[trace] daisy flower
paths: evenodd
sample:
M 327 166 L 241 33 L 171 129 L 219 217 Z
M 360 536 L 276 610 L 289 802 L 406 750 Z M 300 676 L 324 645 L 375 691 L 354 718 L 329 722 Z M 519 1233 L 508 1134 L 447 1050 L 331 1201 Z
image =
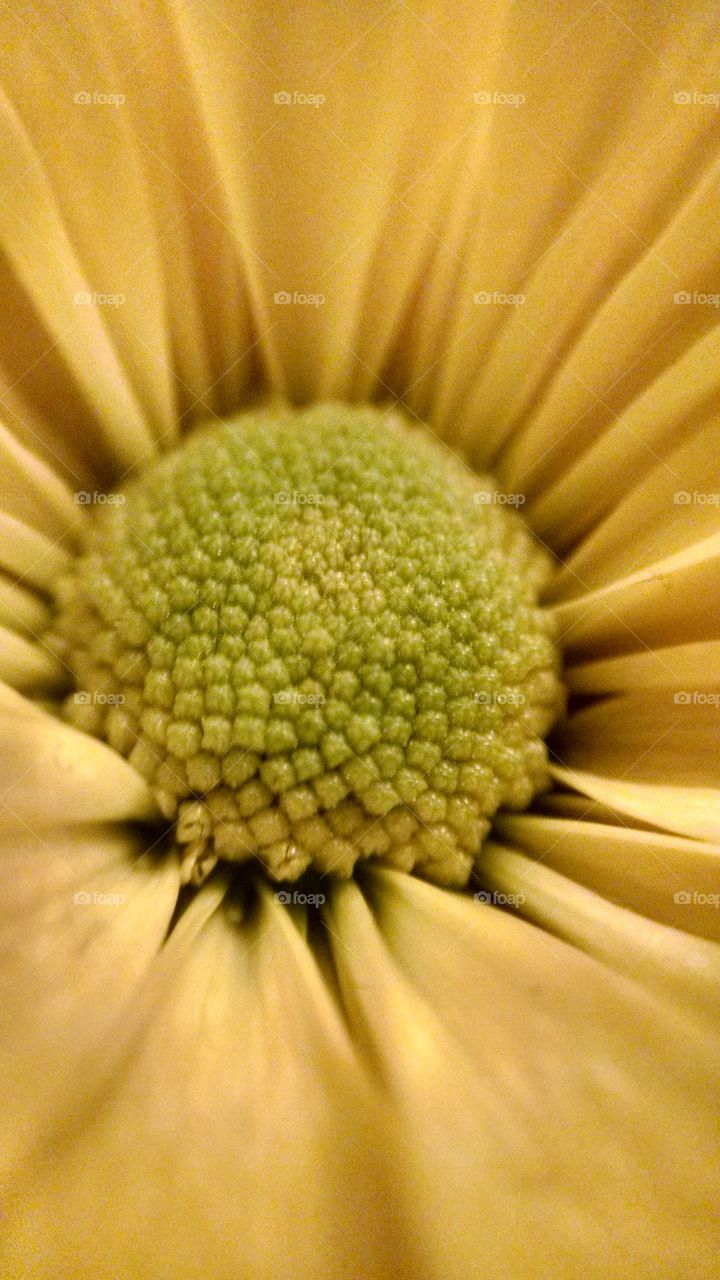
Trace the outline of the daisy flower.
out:
M 457 1280 L 491 1277 L 710 1277 L 717 1274 L 718 1151 L 720 492 L 717 410 L 719 271 L 717 18 L 705 3 L 480 4 L 240 5 L 234 0 L 36 2 L 3 9 L 0 224 L 3 311 L 0 323 L 0 766 L 3 1274 L 19 1278 Z

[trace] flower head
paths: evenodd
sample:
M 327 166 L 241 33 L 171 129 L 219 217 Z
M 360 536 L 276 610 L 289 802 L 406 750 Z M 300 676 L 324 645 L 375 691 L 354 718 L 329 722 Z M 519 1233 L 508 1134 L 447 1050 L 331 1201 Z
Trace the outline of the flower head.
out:
M 213 0 L 38 4 L 6 7 L 0 63 L 0 231 L 3 310 L 0 325 L 0 847 L 2 1159 L 7 1276 L 197 1280 L 569 1278 L 716 1276 L 720 805 L 716 764 L 720 694 L 720 475 L 717 462 L 717 17 L 704 1 L 526 6 L 505 3 L 270 6 Z M 570 702 L 559 709 L 556 649 Z
M 164 816 L 177 819 L 176 837 L 188 847 L 183 875 L 199 883 L 220 857 L 237 862 L 256 856 L 276 879 L 295 879 L 308 868 L 349 876 L 359 858 L 373 857 L 445 884 L 465 884 L 497 807 L 524 808 L 548 779 L 542 739 L 561 705 L 550 613 L 537 608 L 537 589 L 548 567 L 515 517 L 491 503 L 494 493 L 426 434 L 410 430 L 397 416 L 330 405 L 299 413 L 262 414 L 207 429 L 148 470 L 118 502 L 102 507 L 85 554 L 62 585 L 61 650 L 90 697 L 70 696 L 66 707 L 79 725 L 103 737 L 149 780 Z

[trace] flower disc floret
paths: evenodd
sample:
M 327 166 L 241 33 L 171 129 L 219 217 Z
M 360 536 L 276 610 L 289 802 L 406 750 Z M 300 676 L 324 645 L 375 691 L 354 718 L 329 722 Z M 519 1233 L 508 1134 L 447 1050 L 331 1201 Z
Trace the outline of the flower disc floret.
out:
M 423 428 L 412 426 L 395 412 L 330 404 L 304 410 L 260 411 L 202 428 L 123 487 L 122 500 L 100 506 L 91 518 L 86 548 L 61 586 L 54 631 L 83 696 L 70 695 L 65 709 L 77 724 L 107 741 L 147 779 L 184 852 L 184 877 L 199 883 L 220 858 L 234 863 L 257 857 L 275 880 L 293 880 L 308 868 L 347 877 L 360 859 L 374 858 L 445 884 L 465 884 L 497 808 L 524 808 L 547 781 L 545 736 L 562 701 L 551 617 L 537 602 L 548 565 L 516 514 L 494 499 L 493 483 L 476 475 Z

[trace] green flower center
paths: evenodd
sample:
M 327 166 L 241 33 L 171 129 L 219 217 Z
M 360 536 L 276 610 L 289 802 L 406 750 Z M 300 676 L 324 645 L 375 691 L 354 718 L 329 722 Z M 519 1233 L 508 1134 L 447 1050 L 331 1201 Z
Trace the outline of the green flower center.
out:
M 218 860 L 260 860 L 274 880 L 294 880 L 307 869 L 348 876 L 359 859 L 376 858 L 443 884 L 465 884 L 497 807 L 524 808 L 546 783 L 546 750 L 542 741 L 563 702 L 551 617 L 536 601 L 548 565 L 515 513 L 497 501 L 493 483 L 474 475 L 427 431 L 409 425 L 395 413 L 331 404 L 304 410 L 262 411 L 203 428 L 128 484 L 91 518 L 86 549 L 61 585 L 55 629 L 79 689 L 64 705 L 74 723 L 106 740 L 148 780 L 183 852 L 183 879 L 199 884 Z

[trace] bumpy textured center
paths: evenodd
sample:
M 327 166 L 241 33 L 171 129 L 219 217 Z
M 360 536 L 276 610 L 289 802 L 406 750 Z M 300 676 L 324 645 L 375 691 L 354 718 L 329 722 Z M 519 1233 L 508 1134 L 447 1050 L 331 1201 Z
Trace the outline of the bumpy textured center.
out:
M 61 586 L 54 632 L 78 685 L 65 707 L 75 723 L 105 739 L 147 778 L 183 852 L 183 878 L 199 883 L 217 861 L 258 858 L 276 880 L 293 880 L 308 868 L 345 877 L 359 859 L 374 857 L 444 884 L 465 884 L 497 807 L 524 808 L 547 780 L 543 738 L 562 704 L 550 615 L 537 606 L 537 593 L 548 566 L 515 514 L 501 504 L 491 481 L 477 477 L 427 432 L 407 424 L 397 413 L 326 404 L 303 411 L 264 411 L 200 429 L 178 450 L 160 459 L 92 515 L 87 548 Z

